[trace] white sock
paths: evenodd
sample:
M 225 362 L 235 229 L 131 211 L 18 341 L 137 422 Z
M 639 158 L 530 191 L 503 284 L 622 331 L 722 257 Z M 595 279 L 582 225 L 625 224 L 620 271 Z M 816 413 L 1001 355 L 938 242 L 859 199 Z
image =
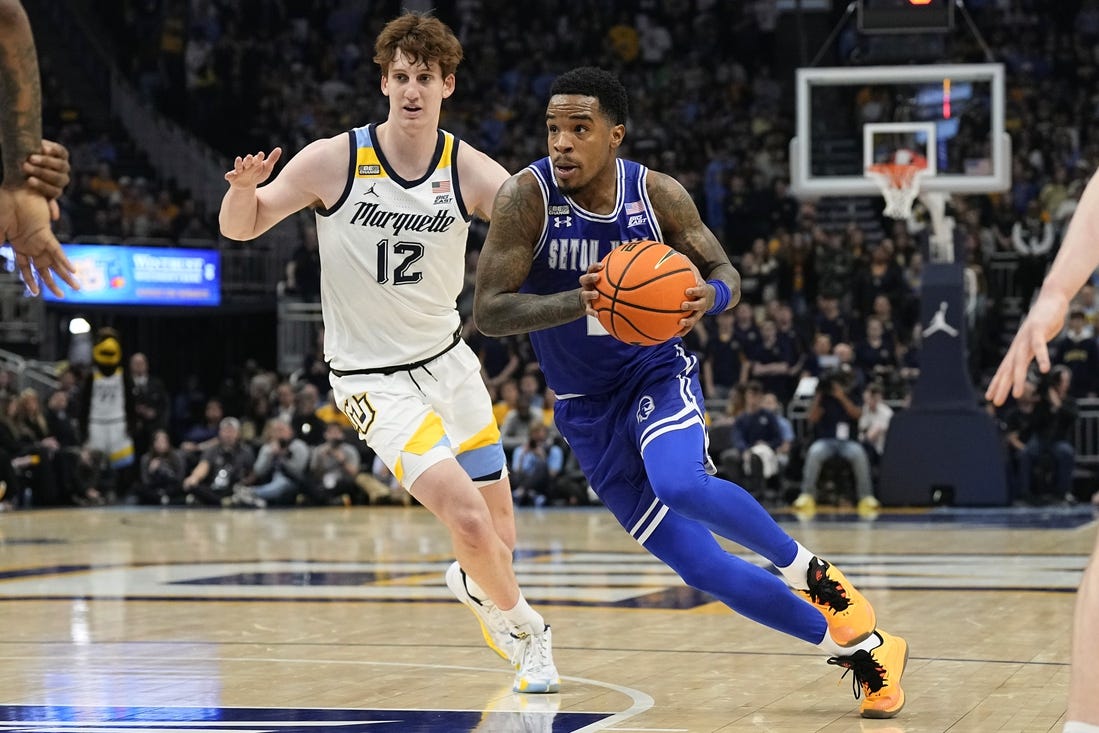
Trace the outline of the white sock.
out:
M 520 591 L 519 598 L 515 606 L 509 610 L 500 609 L 504 616 L 512 626 L 514 631 L 530 633 L 540 633 L 544 630 L 546 625 L 542 616 L 530 607 Z
M 795 588 L 803 589 L 807 589 L 807 576 L 809 568 L 809 563 L 815 555 L 799 543 L 796 543 L 797 547 L 797 552 L 793 560 L 789 565 L 778 568 L 786 580 L 788 584 Z
M 821 642 L 816 645 L 829 656 L 849 656 L 860 650 L 871 651 L 881 645 L 883 642 L 882 638 L 875 632 L 858 644 L 848 647 L 844 647 L 835 642 L 831 637 L 830 632 L 826 631 L 825 635 Z
M 1099 725 L 1092 724 L 1076 721 L 1069 721 L 1064 724 L 1063 733 L 1099 733 Z

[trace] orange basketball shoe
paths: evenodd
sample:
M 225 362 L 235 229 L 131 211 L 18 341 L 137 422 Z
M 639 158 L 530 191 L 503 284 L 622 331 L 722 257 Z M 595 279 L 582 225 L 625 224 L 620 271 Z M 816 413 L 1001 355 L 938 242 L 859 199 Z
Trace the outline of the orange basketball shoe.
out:
M 843 667 L 854 674 L 852 688 L 856 699 L 862 696 L 860 715 L 865 718 L 891 718 L 901 711 L 905 702 L 905 696 L 900 684 L 908 657 L 908 645 L 902 637 L 893 636 L 878 629 L 877 634 L 883 643 L 871 651 L 860 650 L 849 656 L 829 658 L 827 663 Z
M 876 616 L 872 606 L 838 569 L 816 556 L 810 560 L 807 576 L 808 590 L 795 590 L 825 615 L 831 638 L 841 646 L 848 647 L 859 643 L 869 637 L 876 627 Z

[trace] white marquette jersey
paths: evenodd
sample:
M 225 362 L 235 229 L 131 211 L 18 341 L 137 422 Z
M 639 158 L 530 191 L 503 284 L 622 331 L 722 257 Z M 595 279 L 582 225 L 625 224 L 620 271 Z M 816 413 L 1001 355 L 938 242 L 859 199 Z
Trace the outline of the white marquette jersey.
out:
M 461 323 L 455 304 L 463 286 L 466 243 L 470 217 L 460 196 L 457 166 L 458 138 L 440 129 L 435 153 L 424 175 L 412 182 L 401 177 L 390 166 L 376 139 L 376 124 L 349 130 L 350 168 L 342 197 L 329 209 L 316 210 L 321 270 L 321 299 L 325 329 L 324 355 L 334 370 L 382 369 L 416 362 L 433 357 L 454 344 Z
M 114 374 L 106 376 L 98 371 L 94 371 L 92 380 L 89 416 L 89 422 L 99 424 L 124 423 L 126 418 L 123 374 L 121 369 L 116 369 Z

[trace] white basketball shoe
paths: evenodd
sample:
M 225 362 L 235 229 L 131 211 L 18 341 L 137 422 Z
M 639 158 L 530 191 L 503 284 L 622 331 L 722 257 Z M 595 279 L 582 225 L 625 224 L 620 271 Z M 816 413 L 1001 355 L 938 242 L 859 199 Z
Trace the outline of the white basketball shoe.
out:
M 456 560 L 448 568 L 445 574 L 446 584 L 453 594 L 474 613 L 480 625 L 485 642 L 495 652 L 504 659 L 513 662 L 520 641 L 511 632 L 511 626 L 500 610 L 489 599 L 478 599 L 470 594 L 465 584 L 465 574 Z
M 547 624 L 541 633 L 521 632 L 517 637 L 518 646 L 512 660 L 517 669 L 513 687 L 514 692 L 529 693 L 557 693 L 560 687 L 560 679 L 552 657 L 552 636 L 551 629 Z

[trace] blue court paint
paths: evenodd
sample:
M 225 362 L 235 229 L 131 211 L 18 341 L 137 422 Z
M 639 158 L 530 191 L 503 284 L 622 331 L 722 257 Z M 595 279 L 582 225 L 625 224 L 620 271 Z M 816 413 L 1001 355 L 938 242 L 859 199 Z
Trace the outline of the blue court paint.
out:
M 611 717 L 608 713 L 489 711 L 276 708 L 120 706 L 100 707 L 70 706 L 0 705 L 0 727 L 6 732 L 30 733 L 71 729 L 109 733 L 146 730 L 215 733 L 233 733 L 262 731 L 273 733 L 315 733 L 320 730 L 332 730 L 344 733 L 505 733 L 512 731 L 530 731 L 540 733 L 569 733 Z

